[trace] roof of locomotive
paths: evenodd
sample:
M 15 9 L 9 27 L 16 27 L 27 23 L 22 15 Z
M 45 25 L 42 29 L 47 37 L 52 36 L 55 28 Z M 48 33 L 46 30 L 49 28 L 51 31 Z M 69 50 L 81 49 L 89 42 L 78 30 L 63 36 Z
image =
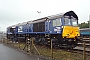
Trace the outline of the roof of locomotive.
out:
M 78 20 L 78 16 L 72 11 L 68 11 L 70 12 L 62 13 L 58 14 L 49 16 L 42 18 L 31 21 L 28 21 L 28 23 L 34 23 L 41 22 L 46 20 L 50 20 L 63 17 L 64 16 L 72 16 Z
M 35 23 L 45 21 L 47 20 L 51 20 L 56 18 L 60 18 L 65 14 L 55 14 L 57 15 L 53 15 L 45 17 L 38 19 L 31 21 L 26 22 L 28 23 Z
M 29 24 L 33 23 L 42 22 L 46 20 L 50 20 L 63 17 L 64 16 L 72 16 L 78 20 L 78 16 L 72 11 L 68 11 L 70 12 L 62 13 L 58 14 L 45 17 L 31 21 L 20 23 L 12 26 L 8 26 L 10 27 L 22 25 Z
M 18 24 L 7 27 L 7 28 L 11 27 L 15 28 L 14 27 L 21 25 L 24 25 L 28 23 L 26 22 L 22 22 L 24 23 L 18 23 Z

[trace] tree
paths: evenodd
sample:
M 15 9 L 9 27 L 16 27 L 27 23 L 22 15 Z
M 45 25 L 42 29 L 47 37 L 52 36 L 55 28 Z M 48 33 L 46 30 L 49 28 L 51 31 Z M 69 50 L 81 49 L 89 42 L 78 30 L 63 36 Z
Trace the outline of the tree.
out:
M 84 22 L 80 24 L 79 25 L 80 28 L 89 28 L 89 21 L 87 21 L 87 23 Z

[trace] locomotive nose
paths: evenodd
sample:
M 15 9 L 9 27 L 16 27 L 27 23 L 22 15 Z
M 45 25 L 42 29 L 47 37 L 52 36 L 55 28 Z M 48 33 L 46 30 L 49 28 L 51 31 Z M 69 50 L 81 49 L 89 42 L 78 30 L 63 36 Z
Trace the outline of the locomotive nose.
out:
M 79 29 L 77 27 L 65 26 L 64 27 L 62 35 L 64 39 L 64 37 L 69 38 L 74 38 L 80 36 L 79 31 Z

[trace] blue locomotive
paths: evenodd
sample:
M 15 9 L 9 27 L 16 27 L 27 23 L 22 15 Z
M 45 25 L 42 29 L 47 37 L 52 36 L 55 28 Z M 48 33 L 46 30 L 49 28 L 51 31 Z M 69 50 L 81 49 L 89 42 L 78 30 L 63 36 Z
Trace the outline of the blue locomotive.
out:
M 22 38 L 21 40 L 25 41 L 27 37 L 30 38 L 32 37 L 35 38 L 35 43 L 39 44 L 46 45 L 50 44 L 50 40 L 54 41 L 53 42 L 53 46 L 62 46 L 71 47 L 75 47 L 77 45 L 78 39 L 77 39 L 80 34 L 78 24 L 78 16 L 72 11 L 68 11 L 70 12 L 67 12 L 63 14 L 61 14 L 53 15 L 42 18 L 31 21 L 26 22 L 11 26 L 7 27 L 7 37 L 8 39 L 12 39 L 14 41 L 18 41 L 18 39 Z

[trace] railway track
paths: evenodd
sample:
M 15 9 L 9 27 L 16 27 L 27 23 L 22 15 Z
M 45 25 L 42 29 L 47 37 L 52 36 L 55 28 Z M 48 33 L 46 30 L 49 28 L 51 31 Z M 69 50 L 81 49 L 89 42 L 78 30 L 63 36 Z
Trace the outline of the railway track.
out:
M 84 38 L 83 37 L 82 42 L 78 43 L 78 46 L 74 47 L 76 48 L 70 49 L 59 48 L 55 47 L 57 48 L 53 47 L 53 49 L 63 50 L 62 51 L 64 50 L 65 51 L 66 51 L 70 52 L 75 53 L 83 54 L 84 50 L 84 45 L 83 45 L 85 41 L 85 54 L 89 56 L 90 56 L 90 38 Z M 49 48 L 50 48 L 50 47 L 49 46 Z
M 84 51 L 84 47 L 80 47 L 78 46 L 73 49 L 69 50 L 70 52 L 75 53 L 83 54 L 83 53 L 85 50 L 85 54 L 90 56 L 90 48 L 85 48 L 85 49 Z
M 79 41 L 78 46 L 74 47 L 76 48 L 70 49 L 68 50 L 69 52 L 82 54 L 85 52 L 85 54 L 90 56 L 90 38 L 82 38 L 82 42 L 80 42 Z M 85 42 L 85 46 L 84 44 Z M 84 48 L 85 48 L 85 49 L 84 50 Z

